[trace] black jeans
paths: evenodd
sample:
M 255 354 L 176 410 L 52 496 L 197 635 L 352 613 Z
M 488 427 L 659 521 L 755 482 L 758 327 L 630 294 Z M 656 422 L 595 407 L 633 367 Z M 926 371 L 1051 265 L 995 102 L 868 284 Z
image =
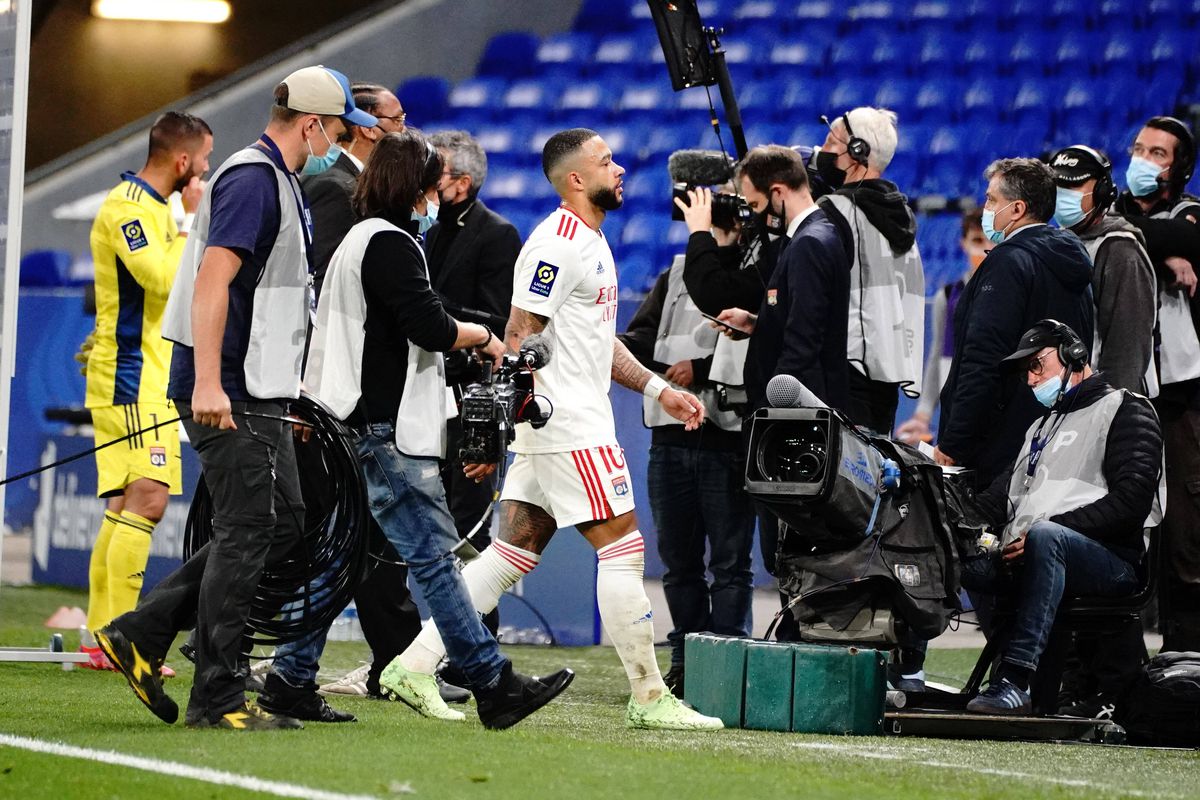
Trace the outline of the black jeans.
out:
M 1160 628 L 1164 651 L 1200 651 L 1200 409 L 1193 408 L 1189 390 L 1179 384 L 1164 387 L 1155 405 L 1162 423 L 1167 493 L 1166 509 L 1159 540 L 1162 550 L 1159 595 Z
M 895 425 L 895 418 L 899 401 L 898 384 L 871 380 L 864 376 L 853 364 L 848 367 L 849 379 L 849 400 L 848 417 L 857 425 L 861 425 L 882 436 L 890 436 Z
M 147 655 L 163 657 L 177 633 L 196 619 L 196 671 L 186 718 L 192 722 L 204 717 L 213 722 L 245 702 L 244 687 L 248 666 L 242 654 L 246 623 L 264 566 L 284 559 L 299 541 L 304 518 L 304 506 L 299 486 L 291 427 L 279 421 L 238 415 L 244 412 L 280 417 L 286 410 L 283 402 L 233 402 L 235 430 L 220 430 L 192 422 L 190 403 L 177 402 L 185 428 L 201 462 L 203 475 L 213 503 L 213 532 L 211 541 L 143 598 L 136 610 L 118 618 L 113 623 Z

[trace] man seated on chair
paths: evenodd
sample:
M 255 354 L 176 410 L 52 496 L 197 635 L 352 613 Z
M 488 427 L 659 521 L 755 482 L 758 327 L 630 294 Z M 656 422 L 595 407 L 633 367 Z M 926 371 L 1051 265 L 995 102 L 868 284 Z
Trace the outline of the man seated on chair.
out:
M 963 584 L 973 590 L 989 592 L 1012 590 L 1016 616 L 989 686 L 968 704 L 968 712 L 1015 715 L 1031 712 L 1030 686 L 1064 596 L 1126 596 L 1135 593 L 1141 584 L 1138 567 L 1143 555 L 1143 529 L 1161 518 L 1160 503 L 1156 502 L 1162 478 L 1162 437 L 1159 422 L 1147 398 L 1114 388 L 1088 366 L 1088 349 L 1072 329 L 1054 320 L 1041 320 L 1023 335 L 1017 350 L 1005 359 L 1006 364 L 1025 370 L 1027 384 L 1048 412 L 1030 426 L 1017 461 L 978 497 L 980 506 L 1003 531 L 999 550 L 964 562 Z

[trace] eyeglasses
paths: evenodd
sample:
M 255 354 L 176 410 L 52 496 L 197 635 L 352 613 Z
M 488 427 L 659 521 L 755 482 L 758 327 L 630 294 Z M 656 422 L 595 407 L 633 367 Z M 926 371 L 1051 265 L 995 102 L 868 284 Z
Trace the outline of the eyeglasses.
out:
M 390 116 L 375 114 L 377 120 L 389 120 L 401 126 L 405 125 L 407 116 L 406 112 L 402 112 L 398 115 Z
M 1039 356 L 1035 356 L 1029 360 L 1026 366 L 1026 370 L 1036 376 L 1040 376 L 1044 370 L 1043 360 L 1051 354 L 1050 351 Z

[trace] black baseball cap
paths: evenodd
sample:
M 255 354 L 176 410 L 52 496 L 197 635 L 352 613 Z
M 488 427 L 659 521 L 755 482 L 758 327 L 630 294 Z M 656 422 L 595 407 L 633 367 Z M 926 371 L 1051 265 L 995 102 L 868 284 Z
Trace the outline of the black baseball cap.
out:
M 1014 361 L 1019 363 L 1047 347 L 1059 347 L 1068 338 L 1075 334 L 1068 326 L 1051 319 L 1045 319 L 1036 323 L 1022 335 L 1016 350 L 1001 362 L 1012 367 Z
M 1057 151 L 1051 158 L 1049 164 L 1053 172 L 1056 184 L 1066 186 L 1077 186 L 1092 178 L 1098 179 L 1111 174 L 1111 163 L 1103 154 L 1092 148 L 1084 145 L 1074 145 Z

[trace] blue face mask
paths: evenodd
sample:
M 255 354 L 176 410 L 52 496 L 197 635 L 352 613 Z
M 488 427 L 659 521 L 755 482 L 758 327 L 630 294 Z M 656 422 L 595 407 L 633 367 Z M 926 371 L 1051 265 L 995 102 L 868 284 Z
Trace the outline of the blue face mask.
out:
M 1036 399 L 1045 407 L 1050 408 L 1054 405 L 1062 385 L 1062 375 L 1055 375 L 1033 388 L 1033 392 Z
M 342 154 L 342 148 L 329 140 L 322 123 L 318 120 L 318 124 L 324 137 L 329 145 L 327 152 L 323 157 L 316 157 L 310 145 L 306 139 L 306 144 L 310 152 L 300 173 L 302 175 L 308 176 L 320 174 L 334 165 Z
M 994 219 L 997 212 L 985 209 L 982 214 L 981 224 L 984 235 L 992 242 L 996 244 L 1003 242 L 1006 233 L 1002 230 L 998 231 L 994 229 Z M 1017 201 L 1012 201 L 1001 209 L 998 210 L 1003 211 L 1012 205 Z
M 424 235 L 437 221 L 439 209 L 438 204 L 428 201 L 425 215 L 419 214 L 414 210 L 411 216 L 412 220 L 418 222 L 418 231 L 420 235 Z
M 1082 208 L 1083 198 L 1089 194 L 1075 190 L 1058 187 L 1057 192 L 1054 218 L 1061 228 L 1071 228 L 1083 221 L 1087 215 Z
M 1126 172 L 1126 179 L 1129 190 L 1136 197 L 1145 197 L 1159 190 L 1160 186 L 1158 179 L 1163 170 L 1161 166 L 1141 157 L 1133 156 Z

